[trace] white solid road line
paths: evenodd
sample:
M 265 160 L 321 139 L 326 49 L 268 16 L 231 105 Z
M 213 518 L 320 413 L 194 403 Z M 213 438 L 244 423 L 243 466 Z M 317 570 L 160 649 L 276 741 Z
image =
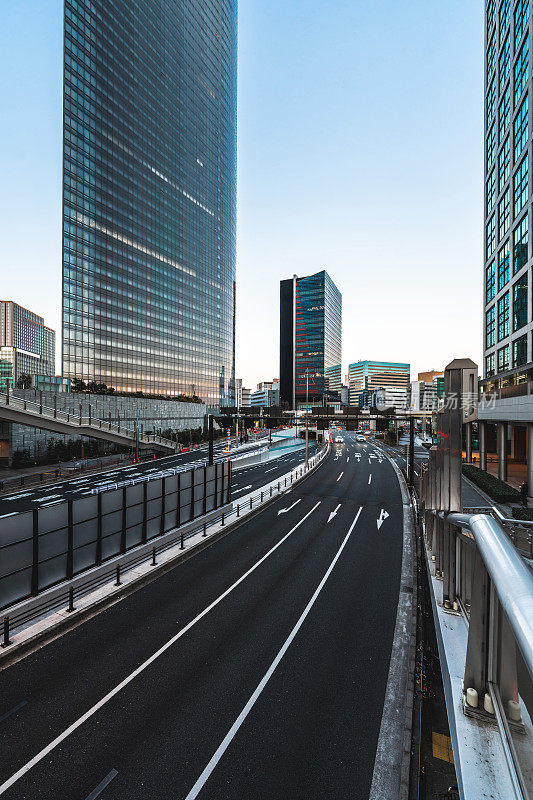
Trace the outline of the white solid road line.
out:
M 372 474 L 370 473 L 369 475 L 368 484 L 370 484 L 372 479 Z
M 336 482 L 338 482 L 341 478 L 344 473 L 345 472 L 341 472 Z
M 322 501 L 318 501 L 309 512 L 262 557 L 226 590 L 158 650 L 138 667 L 134 671 L 66 729 L 0 786 L 0 795 L 2 795 L 24 775 L 29 771 L 98 711 L 181 638 L 198 622 L 214 608 L 251 574 L 273 553 L 281 546 L 319 506 Z
M 241 493 L 247 490 L 252 488 L 252 485 L 248 485 L 250 486 L 243 487 L 242 489 L 236 489 L 236 491 L 231 493 Z
M 297 622 L 272 663 L 241 712 L 226 735 L 202 773 L 184 800 L 195 800 L 243 723 L 288 649 L 302 625 L 323 588 L 348 541 L 360 515 L 362 508 L 361 506 L 348 532 L 314 593 Z

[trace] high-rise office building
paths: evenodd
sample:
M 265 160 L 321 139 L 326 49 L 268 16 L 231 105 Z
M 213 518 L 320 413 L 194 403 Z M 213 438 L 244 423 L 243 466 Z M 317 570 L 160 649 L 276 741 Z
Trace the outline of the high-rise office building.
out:
M 367 361 L 360 361 L 349 365 L 349 397 L 350 405 L 362 407 L 376 406 L 390 407 L 400 410 L 405 410 L 407 405 L 410 385 L 410 365 L 406 363 Z
M 321 403 L 339 398 L 342 351 L 342 295 L 325 270 L 303 278 L 295 277 L 280 282 L 280 402 L 294 409 L 305 403 L 307 394 L 311 403 Z M 330 390 L 328 374 L 334 376 L 335 390 Z
M 488 0 L 485 9 L 486 48 L 485 56 L 485 212 L 484 263 L 484 376 L 503 386 L 524 380 L 521 375 L 532 360 L 531 331 L 533 327 L 532 307 L 528 299 L 531 289 L 531 264 L 529 244 L 529 231 L 531 219 L 530 166 L 532 133 L 531 114 L 530 0 Z
M 15 387 L 21 375 L 53 376 L 55 372 L 55 331 L 45 325 L 42 317 L 11 301 L 0 301 L 0 391 Z
M 134 0 L 65 0 L 64 37 L 63 289 L 63 372 L 66 377 L 102 382 L 121 390 L 169 395 L 196 394 L 211 407 L 234 403 L 236 175 L 236 90 L 237 0 Z

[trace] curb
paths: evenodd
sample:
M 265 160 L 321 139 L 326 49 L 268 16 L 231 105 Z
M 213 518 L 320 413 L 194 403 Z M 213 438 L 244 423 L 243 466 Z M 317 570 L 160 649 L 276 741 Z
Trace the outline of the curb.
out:
M 289 490 L 302 483 L 324 463 L 329 455 L 330 449 L 328 442 L 326 455 L 298 480 L 276 495 L 266 498 L 261 505 L 254 509 L 244 517 L 236 518 L 223 528 L 191 546 L 186 550 L 178 553 L 164 563 L 154 566 L 153 571 L 133 579 L 132 581 L 106 596 L 95 601 L 82 609 L 73 612 L 66 617 L 22 642 L 10 645 L 8 649 L 0 650 L 0 672 L 64 634 L 75 628 L 110 607 L 172 570 L 218 541 L 257 515 L 285 494 Z M 201 523 L 201 519 L 194 521 Z
M 404 475 L 389 455 L 381 450 L 393 466 L 400 486 L 403 508 L 403 545 L 399 597 L 383 711 L 375 759 L 369 800 L 408 800 L 411 756 L 412 721 L 414 698 L 414 679 L 416 652 L 417 583 L 415 569 L 415 527 L 411 500 Z

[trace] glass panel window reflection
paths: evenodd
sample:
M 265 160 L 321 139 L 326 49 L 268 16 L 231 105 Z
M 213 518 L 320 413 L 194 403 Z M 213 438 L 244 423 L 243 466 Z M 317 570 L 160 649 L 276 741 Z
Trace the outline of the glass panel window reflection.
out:
M 493 169 L 489 175 L 487 182 L 487 214 L 491 212 L 494 206 L 496 198 L 496 181 L 495 170 Z
M 486 348 L 489 348 L 495 344 L 495 306 L 493 306 L 487 310 L 486 315 Z
M 510 252 L 509 241 L 507 241 L 500 251 L 498 261 L 498 291 L 500 291 L 506 284 L 509 280 L 509 258 Z
M 515 340 L 512 345 L 513 353 L 513 367 L 517 367 L 527 363 L 527 334 L 524 335 Z
M 510 174 L 510 139 L 509 135 L 505 140 L 499 154 L 499 191 L 501 192 Z
M 500 341 L 509 335 L 509 292 L 506 292 L 498 301 L 498 318 L 497 322 L 498 326 L 498 341 Z
M 501 93 L 509 72 L 510 66 L 510 34 L 508 33 L 502 46 L 499 58 L 499 91 Z
M 510 0 L 502 0 L 500 5 L 499 14 L 499 28 L 500 44 L 506 31 L 510 16 Z
M 519 0 L 516 4 L 514 13 L 515 41 L 515 48 L 519 43 L 524 32 L 529 15 L 529 0 Z
M 522 327 L 527 324 L 528 281 L 527 270 L 513 285 L 513 331 L 517 331 Z
M 509 345 L 507 345 L 498 350 L 498 373 L 508 370 L 510 368 L 509 359 Z
M 501 240 L 509 229 L 510 223 L 510 189 L 507 187 L 498 205 L 499 227 L 499 240 Z
M 499 107 L 499 138 L 501 142 L 510 121 L 511 99 L 511 94 L 510 85 L 508 84 L 500 100 Z
M 520 107 L 514 121 L 514 157 L 516 162 L 527 142 L 528 136 L 528 98 L 527 94 L 520 106 Z
M 495 266 L 494 262 L 490 262 L 492 263 L 486 268 L 486 303 L 487 303 L 494 299 L 495 293 Z
M 514 269 L 514 275 L 526 264 L 528 257 L 528 215 L 526 213 L 513 232 L 513 247 Z
M 486 229 L 486 257 L 489 258 L 493 253 L 495 249 L 496 241 L 496 226 L 495 215 L 493 215 L 487 224 Z
M 517 103 L 527 83 L 528 77 L 529 55 L 529 44 L 527 36 L 522 45 L 515 61 L 514 72 L 515 103 Z
M 515 216 L 518 215 L 526 203 L 528 198 L 528 159 L 526 155 L 514 176 L 514 212 Z
M 495 373 L 495 354 L 491 353 L 490 355 L 486 356 L 485 363 L 485 377 L 492 377 Z

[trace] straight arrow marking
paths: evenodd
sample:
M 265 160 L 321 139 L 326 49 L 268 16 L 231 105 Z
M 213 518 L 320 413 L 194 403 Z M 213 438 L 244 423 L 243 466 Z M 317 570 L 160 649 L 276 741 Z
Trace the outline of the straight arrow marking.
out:
M 298 499 L 298 500 L 293 503 L 290 507 L 283 509 L 282 509 L 278 511 L 278 515 L 285 513 L 286 513 L 296 506 L 301 500 L 301 498 Z
M 340 508 L 341 504 L 339 503 L 335 509 L 335 510 L 330 513 L 327 522 L 331 521 L 332 518 L 336 516 L 337 513 L 339 508 Z

